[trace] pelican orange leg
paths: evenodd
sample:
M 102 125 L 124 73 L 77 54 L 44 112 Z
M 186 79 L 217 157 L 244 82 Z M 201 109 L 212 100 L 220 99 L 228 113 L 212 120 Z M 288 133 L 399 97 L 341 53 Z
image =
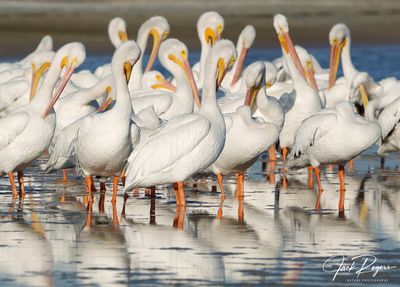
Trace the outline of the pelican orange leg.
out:
M 221 194 L 221 198 L 225 197 L 225 195 L 223 183 L 223 177 L 222 173 L 217 173 L 217 178 Z
M 340 185 L 340 195 L 339 204 L 338 209 L 339 207 L 339 212 L 344 212 L 344 208 L 345 192 L 345 172 L 344 167 L 343 165 L 339 165 L 339 171 L 338 173 Z
M 323 192 L 323 190 L 320 177 L 320 169 L 318 166 L 316 169 L 315 167 L 315 172 L 317 180 L 318 188 L 318 192 L 317 199 L 315 204 L 315 208 L 316 210 L 320 210 L 320 204 L 321 196 Z
M 286 161 L 288 151 L 287 147 L 284 147 L 282 150 L 283 161 Z
M 23 171 L 18 171 L 18 180 L 21 196 L 24 197 L 25 195 L 24 179 L 24 175 Z
M 239 197 L 244 197 L 244 174 L 245 173 L 241 172 L 237 174 L 237 192 L 236 196 Z
M 269 149 L 268 151 L 269 155 L 269 160 L 271 161 L 275 161 L 277 159 L 276 156 L 276 150 L 275 145 L 272 145 Z
M 308 185 L 310 189 L 313 189 L 314 188 L 313 175 L 313 168 L 314 167 L 310 166 L 308 168 Z
M 8 174 L 10 183 L 13 196 L 13 198 L 17 198 L 18 196 L 17 188 L 16 188 L 14 176 L 13 172 L 9 172 Z
M 63 171 L 63 181 L 64 183 L 68 182 L 68 170 L 66 169 L 61 170 Z
M 115 203 L 116 203 L 116 197 L 118 190 L 119 177 L 118 176 L 114 176 L 113 183 L 113 190 L 112 201 L 110 202 Z

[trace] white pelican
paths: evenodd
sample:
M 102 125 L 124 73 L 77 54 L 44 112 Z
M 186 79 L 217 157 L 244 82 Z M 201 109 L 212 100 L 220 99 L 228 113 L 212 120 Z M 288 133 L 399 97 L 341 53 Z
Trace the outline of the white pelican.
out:
M 221 84 L 222 87 L 232 93 L 237 91 L 240 87 L 240 80 L 245 63 L 247 57 L 248 51 L 251 47 L 255 39 L 256 35 L 255 28 L 251 25 L 247 25 L 242 31 L 239 36 L 236 47 L 238 54 L 238 58 L 233 67 L 231 71 L 227 72 L 227 74 L 224 78 L 223 82 Z
M 51 51 L 36 52 L 35 55 L 31 57 L 31 67 L 24 69 L 24 73 L 22 76 L 14 78 L 0 85 L 0 116 L 3 116 L 12 113 L 22 106 L 28 104 L 35 94 L 40 83 L 41 83 L 42 79 L 41 75 L 44 75 L 49 67 L 55 53 Z
M 231 68 L 236 57 L 236 52 L 233 43 L 227 40 L 220 40 L 208 54 L 202 100 L 198 113 L 194 114 L 185 114 L 177 117 L 156 129 L 152 135 L 145 141 L 140 143 L 129 157 L 126 172 L 126 184 L 125 191 L 137 187 L 148 187 L 156 185 L 177 182 L 178 190 L 176 194 L 177 200 L 177 205 L 185 205 L 183 186 L 183 181 L 194 174 L 206 168 L 216 160 L 222 151 L 225 140 L 225 124 L 220 110 L 216 100 L 216 89 L 217 81 L 220 82 L 227 69 Z
M 17 62 L 13 63 L 0 63 L 0 73 L 6 70 L 15 69 L 21 69 L 30 67 L 30 66 L 32 59 L 37 53 L 47 51 L 52 51 L 53 47 L 53 42 L 51 36 L 47 35 L 43 37 L 35 50 L 23 59 Z
M 133 64 L 135 64 L 141 53 L 140 49 L 134 41 L 128 41 L 119 47 L 112 58 L 112 69 L 115 85 L 116 101 L 112 109 L 91 116 L 85 117 L 79 127 L 75 141 L 75 151 L 77 166 L 82 172 L 85 177 L 90 198 L 92 200 L 91 192 L 93 184 L 91 176 L 114 177 L 113 186 L 113 194 L 112 201 L 115 203 L 119 176 L 123 169 L 127 158 L 132 151 L 131 132 L 131 118 L 132 108 L 128 89 L 126 81 L 129 79 L 129 72 Z M 124 70 L 128 70 L 128 74 L 125 79 Z M 137 127 L 134 127 L 134 131 L 139 132 Z
M 290 158 L 285 165 L 290 168 L 302 168 L 310 165 L 315 168 L 318 184 L 318 199 L 319 199 L 323 191 L 321 186 L 319 166 L 326 164 L 335 164 L 339 165 L 340 194 L 339 207 L 340 212 L 344 212 L 344 196 L 345 192 L 344 173 L 344 164 L 349 161 L 373 145 L 381 137 L 381 129 L 378 124 L 369 122 L 355 113 L 350 102 L 345 101 L 338 104 L 335 109 L 326 109 L 309 117 L 302 122 L 297 131 Z M 321 200 L 317 200 L 316 209 L 320 209 L 319 202 Z
M 285 121 L 280 135 L 279 142 L 282 149 L 283 158 L 285 161 L 288 150 L 293 145 L 296 130 L 300 125 L 303 119 L 318 111 L 322 108 L 322 104 L 320 98 L 316 92 L 307 82 L 305 72 L 290 38 L 288 24 L 285 16 L 278 14 L 274 18 L 274 26 L 279 38 L 281 45 L 285 63 L 288 67 L 293 82 L 294 90 L 291 94 L 286 94 L 286 97 L 281 97 L 280 101 L 285 110 Z
M 99 107 L 95 99 L 111 92 L 113 84 L 113 79 L 111 75 L 102 80 L 96 85 L 89 89 L 85 89 L 65 97 L 59 100 L 67 100 L 56 111 L 57 121 L 56 132 L 52 142 L 49 159 L 47 163 L 40 167 L 47 172 L 53 172 L 63 168 L 64 182 L 67 181 L 67 171 L 66 169 L 75 167 L 74 144 L 74 140 L 78 129 L 83 120 L 83 118 L 104 109 L 110 102 L 109 98 L 105 100 L 103 105 Z M 60 123 L 58 119 L 60 117 L 63 119 Z
M 188 58 L 189 57 L 187 48 L 183 43 L 175 39 L 168 39 L 161 44 L 159 54 L 160 63 L 173 75 L 176 81 L 176 92 L 174 93 L 169 92 L 152 94 L 155 91 L 151 91 L 144 96 L 136 97 L 132 97 L 132 103 L 133 109 L 137 112 L 149 107 L 153 107 L 158 116 L 164 120 L 169 120 L 179 115 L 193 112 L 194 101 L 198 107 L 200 104 L 200 100 L 194 78 L 190 66 Z
M 204 83 L 204 74 L 206 67 L 206 63 L 208 54 L 213 45 L 215 45 L 217 40 L 221 39 L 221 35 L 223 31 L 224 27 L 224 20 L 221 15 L 214 11 L 210 11 L 202 14 L 198 20 L 197 25 L 197 31 L 201 46 L 200 61 L 193 66 L 192 71 L 198 75 L 197 88 L 201 89 Z
M 49 147 L 55 130 L 56 120 L 53 107 L 73 72 L 82 62 L 85 58 L 85 51 L 84 46 L 80 43 L 70 43 L 59 49 L 55 56 L 47 75 L 35 97 L 31 101 L 28 105 L 22 107 L 14 113 L 0 119 L 1 134 L 0 147 L 0 171 L 9 174 L 12 188 L 14 195 L 16 195 L 16 190 L 13 175 L 13 171 L 18 171 L 18 178 L 22 195 L 25 193 L 23 178 L 23 171 L 32 161 L 38 157 Z M 52 94 L 53 90 L 57 82 L 64 67 L 68 67 L 59 86 L 53 97 Z M 42 69 L 37 70 L 42 72 Z
M 142 89 L 142 74 L 151 70 L 157 57 L 161 43 L 166 39 L 169 33 L 170 29 L 168 22 L 164 17 L 160 16 L 154 16 L 149 19 L 142 24 L 139 29 L 136 41 L 144 55 L 147 45 L 148 37 L 151 36 L 153 37 L 153 43 L 152 48 L 148 62 L 143 72 L 142 63 L 143 57 L 140 57 L 137 62 L 132 71 L 132 76 L 129 82 L 129 91 L 138 90 Z
M 342 23 L 340 23 L 333 26 L 329 34 L 329 39 L 331 47 L 330 62 L 329 84 L 328 89 L 333 89 L 327 93 L 327 97 L 337 97 L 336 93 L 340 93 L 340 89 L 334 90 L 335 86 L 334 86 L 337 74 L 340 56 L 341 59 L 344 78 L 337 81 L 339 83 L 343 83 L 343 81 L 352 82 L 359 72 L 353 65 L 350 52 L 351 40 L 350 31 L 346 25 Z M 361 85 L 359 90 L 362 90 L 361 96 L 368 96 L 352 100 L 352 102 L 357 103 L 365 109 L 368 103 L 368 101 L 389 92 L 393 88 L 397 86 L 392 84 L 398 82 L 393 78 L 387 78 L 377 83 L 368 75 L 368 81 Z
M 266 150 L 278 140 L 279 132 L 279 127 L 272 122 L 265 122 L 262 118 L 252 118 L 252 106 L 258 93 L 264 90 L 264 98 L 265 94 L 264 88 L 265 84 L 264 78 L 265 70 L 265 66 L 263 62 L 256 62 L 258 63 L 253 70 L 257 72 L 258 77 L 253 78 L 251 83 L 246 79 L 248 89 L 243 106 L 238 107 L 235 113 L 225 114 L 224 119 L 226 127 L 226 135 L 225 144 L 222 152 L 218 158 L 208 169 L 217 175 L 219 185 L 221 192 L 221 197 L 224 197 L 223 179 L 223 175 L 227 175 L 233 173 L 237 173 L 237 177 L 238 196 L 244 196 L 243 192 L 244 182 L 244 172 L 257 160 L 259 155 Z

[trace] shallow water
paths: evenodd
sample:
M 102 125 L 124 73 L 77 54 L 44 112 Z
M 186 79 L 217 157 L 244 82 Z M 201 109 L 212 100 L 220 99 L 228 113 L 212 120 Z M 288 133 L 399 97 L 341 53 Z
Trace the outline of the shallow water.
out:
M 111 186 L 108 182 L 106 194 L 95 192 L 93 204 L 89 204 L 82 179 L 71 173 L 68 184 L 61 183 L 61 173 L 47 175 L 40 172 L 39 166 L 47 157 L 41 158 L 26 170 L 27 196 L 13 201 L 7 177 L 0 177 L 1 202 L 0 207 L 0 286 L 70 286 L 74 285 L 101 286 L 152 285 L 158 284 L 175 285 L 221 285 L 226 284 L 249 285 L 273 285 L 292 284 L 300 286 L 322 286 L 350 284 L 355 286 L 367 283 L 377 285 L 397 285 L 400 281 L 400 228 L 399 153 L 386 157 L 384 169 L 374 147 L 356 159 L 353 170 L 346 169 L 346 188 L 345 215 L 338 215 L 337 208 L 339 198 L 337 170 L 322 170 L 322 212 L 314 212 L 317 191 L 308 189 L 306 170 L 288 174 L 288 188 L 282 189 L 278 162 L 275 167 L 265 161 L 268 155 L 263 155 L 246 174 L 245 198 L 241 200 L 234 197 L 234 177 L 225 177 L 227 195 L 224 202 L 220 202 L 219 192 L 212 192 L 215 179 L 210 178 L 193 188 L 190 181 L 186 188 L 187 210 L 176 209 L 174 195 L 170 187 L 158 187 L 155 199 L 141 191 L 137 194 L 131 193 L 126 200 L 120 192 L 115 206 L 110 203 Z M 400 46 L 387 47 L 356 47 L 354 58 L 357 65 L 377 78 L 398 74 L 399 59 L 389 57 L 400 53 Z M 338 275 L 333 281 L 334 274 L 322 271 L 322 264 L 331 256 L 346 256 L 346 264 L 351 263 L 350 257 L 370 254 L 377 258 L 375 265 L 390 265 L 398 268 L 379 272 L 374 278 L 371 273 L 363 274 L 357 279 L 356 270 Z M 313 49 L 325 67 L 329 55 L 327 49 Z M 108 57 L 89 58 L 87 67 L 92 68 L 95 63 L 107 61 Z M 263 59 L 263 51 L 259 50 L 253 54 L 253 59 Z M 269 51 L 266 59 L 271 59 L 278 51 Z

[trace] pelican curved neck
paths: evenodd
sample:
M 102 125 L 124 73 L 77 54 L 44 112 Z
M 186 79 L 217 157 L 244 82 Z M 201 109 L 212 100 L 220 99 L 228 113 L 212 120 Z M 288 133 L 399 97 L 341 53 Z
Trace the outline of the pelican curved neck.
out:
M 352 62 L 350 50 L 351 46 L 351 41 L 350 37 L 346 37 L 346 42 L 343 48 L 341 58 L 342 62 L 342 66 L 344 77 L 348 80 L 352 80 L 358 71 L 357 70 L 354 66 Z
M 291 58 L 291 57 L 288 56 L 282 48 L 282 52 L 284 56 L 283 60 L 284 60 L 289 71 L 288 71 L 290 75 L 293 82 L 294 90 L 301 89 L 306 86 L 309 87 L 308 83 L 306 81 L 299 72 L 293 62 Z
M 94 100 L 98 98 L 105 93 L 106 89 L 108 86 L 112 86 L 112 82 L 111 80 L 106 78 L 102 80 L 98 83 L 92 87 L 89 88 L 81 91 L 72 95 L 78 101 L 84 104 L 89 103 Z
M 193 112 L 194 102 L 193 94 L 191 88 L 189 81 L 186 76 L 182 69 L 178 68 L 175 70 L 170 70 L 171 74 L 173 75 L 176 80 L 176 92 L 174 96 L 173 105 L 175 101 L 180 106 L 179 108 L 183 111 L 187 111 L 187 113 L 189 113 Z
M 126 118 L 130 118 L 132 111 L 132 106 L 128 88 L 123 68 L 124 63 L 120 61 L 116 61 L 112 63 L 112 70 L 114 79 L 115 87 L 115 97 L 116 99 L 114 107 L 108 112 L 114 112 L 120 117 Z
M 216 98 L 217 66 L 217 61 L 216 57 L 210 57 L 211 55 L 207 59 L 207 64 L 205 68 L 204 75 L 204 84 L 202 90 L 202 100 L 200 110 L 200 112 L 208 110 L 213 110 L 217 109 L 220 110 Z
M 143 56 L 145 52 L 147 45 L 148 38 L 149 36 L 148 29 L 141 27 L 138 32 L 137 41 L 138 46 L 139 46 L 142 52 L 142 56 L 138 59 L 135 65 L 133 66 L 132 71 L 132 75 L 129 82 L 129 90 L 137 90 L 142 88 L 141 81 L 142 81 L 143 69 L 142 65 L 143 61 Z
M 201 51 L 200 58 L 199 75 L 198 86 L 201 88 L 203 86 L 205 77 L 205 69 L 206 65 L 207 57 L 211 48 L 208 44 L 202 41 L 201 42 Z

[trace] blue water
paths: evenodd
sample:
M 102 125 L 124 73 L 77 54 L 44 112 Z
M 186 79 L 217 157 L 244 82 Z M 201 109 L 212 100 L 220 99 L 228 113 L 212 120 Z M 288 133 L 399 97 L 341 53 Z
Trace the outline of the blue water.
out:
M 130 193 L 127 201 L 119 192 L 116 205 L 110 204 L 111 183 L 108 181 L 106 194 L 98 192 L 94 193 L 94 204 L 89 204 L 82 178 L 70 172 L 70 181 L 65 184 L 61 182 L 61 173 L 43 174 L 38 166 L 48 158 L 42 157 L 26 170 L 27 196 L 13 201 L 7 177 L 0 177 L 0 286 L 91 286 L 182 285 L 214 286 L 225 285 L 250 286 L 282 285 L 307 286 L 359 286 L 367 284 L 374 286 L 399 286 L 400 279 L 400 154 L 387 155 L 384 168 L 374 146 L 357 158 L 353 169 L 346 168 L 346 195 L 344 216 L 336 211 L 339 197 L 337 171 L 324 169 L 322 173 L 323 192 L 320 212 L 314 212 L 317 191 L 307 186 L 307 171 L 292 172 L 288 176 L 288 186 L 285 190 L 281 185 L 280 163 L 266 162 L 266 154 L 247 171 L 244 199 L 234 198 L 234 177 L 225 177 L 227 198 L 221 203 L 218 192 L 211 191 L 216 184 L 215 178 L 209 178 L 193 187 L 190 181 L 186 187 L 187 209 L 176 209 L 173 190 L 169 187 L 157 187 L 155 199 L 144 192 Z M 400 46 L 355 46 L 352 50 L 354 64 L 360 70 L 367 71 L 376 79 L 392 76 L 400 77 Z M 375 266 L 390 266 L 396 269 L 381 270 L 375 277 L 369 272 L 357 277 L 356 268 L 350 272 L 340 272 L 334 280 L 334 274 L 323 271 L 323 263 L 333 256 L 345 256 L 345 266 L 349 266 L 355 256 L 364 256 L 354 261 L 358 269 L 365 260 L 377 259 Z M 280 50 L 260 49 L 250 52 L 250 60 L 271 60 L 280 55 Z M 91 69 L 110 60 L 111 56 L 89 56 L 83 67 Z M 328 64 L 329 48 L 310 48 L 325 68 Z M 327 264 L 326 270 L 337 268 L 341 257 L 337 257 L 333 265 Z M 199 58 L 195 52 L 191 57 L 192 64 Z

